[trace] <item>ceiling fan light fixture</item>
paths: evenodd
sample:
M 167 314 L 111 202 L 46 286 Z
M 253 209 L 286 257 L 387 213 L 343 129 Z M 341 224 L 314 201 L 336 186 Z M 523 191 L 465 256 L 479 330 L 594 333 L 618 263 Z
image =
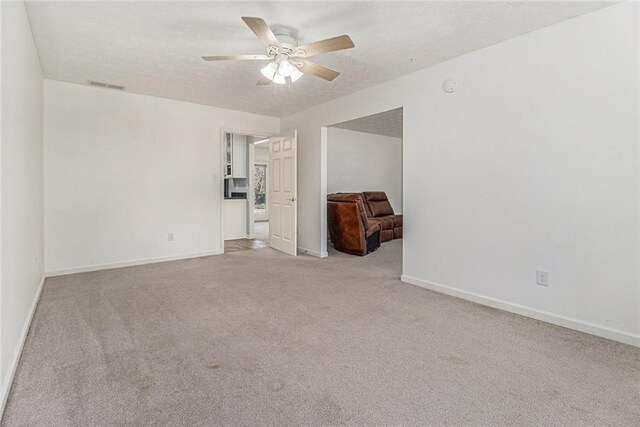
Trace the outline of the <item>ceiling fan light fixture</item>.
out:
M 287 84 L 287 76 L 293 82 L 297 81 L 303 74 L 296 65 L 290 62 L 288 58 L 271 62 L 261 70 L 262 75 L 276 84 Z

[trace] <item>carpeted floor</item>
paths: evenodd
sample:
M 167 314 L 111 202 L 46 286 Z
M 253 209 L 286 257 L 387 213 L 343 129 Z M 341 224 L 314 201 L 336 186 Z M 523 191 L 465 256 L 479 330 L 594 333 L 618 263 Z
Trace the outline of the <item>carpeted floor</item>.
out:
M 474 304 L 399 282 L 402 242 L 392 240 L 375 253 L 363 258 L 334 253 L 326 260 L 303 256 L 292 258 L 267 248 L 196 259 L 47 279 L 2 422 L 10 426 L 169 425 L 316 425 L 339 424 L 364 425 L 640 425 L 640 349 L 635 348 Z

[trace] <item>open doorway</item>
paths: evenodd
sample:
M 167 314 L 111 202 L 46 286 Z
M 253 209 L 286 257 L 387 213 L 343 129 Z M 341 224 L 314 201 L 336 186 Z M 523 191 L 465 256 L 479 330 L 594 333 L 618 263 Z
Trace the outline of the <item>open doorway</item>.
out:
M 248 135 L 235 132 L 224 132 L 224 151 L 223 160 L 224 182 L 223 220 L 224 252 L 232 252 L 269 247 L 269 224 L 268 207 L 264 205 L 266 201 L 266 194 L 263 198 L 261 192 L 266 191 L 267 175 L 269 138 L 264 136 Z M 257 228 L 255 221 L 257 216 L 259 223 Z
M 336 255 L 344 253 L 363 256 L 380 250 L 382 256 L 402 262 L 402 240 L 404 236 L 403 195 L 403 109 L 399 108 L 328 126 L 324 132 L 326 152 L 326 197 L 324 201 L 326 208 L 326 225 L 323 229 L 327 245 L 327 255 Z
M 222 184 L 223 204 L 221 219 L 221 244 L 224 248 L 224 252 L 231 252 L 269 247 L 293 256 L 297 256 L 297 133 L 295 129 L 275 136 L 255 136 L 229 131 L 222 130 L 222 165 L 224 179 Z M 256 147 L 258 151 L 258 161 L 256 164 Z M 258 214 L 258 221 L 254 220 Z

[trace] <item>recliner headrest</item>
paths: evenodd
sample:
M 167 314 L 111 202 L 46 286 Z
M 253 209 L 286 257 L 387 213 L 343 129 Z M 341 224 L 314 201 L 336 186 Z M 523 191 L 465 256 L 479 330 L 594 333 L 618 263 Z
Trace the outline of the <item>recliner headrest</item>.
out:
M 384 191 L 375 191 L 373 192 L 363 192 L 364 198 L 369 201 L 385 201 L 389 199 Z

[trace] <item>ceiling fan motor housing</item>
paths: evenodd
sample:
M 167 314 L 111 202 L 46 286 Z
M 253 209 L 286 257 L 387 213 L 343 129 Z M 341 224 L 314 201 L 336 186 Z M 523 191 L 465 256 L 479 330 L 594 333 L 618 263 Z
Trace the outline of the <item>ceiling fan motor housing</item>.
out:
M 296 49 L 298 45 L 297 41 L 291 34 L 287 29 L 281 28 L 274 28 L 273 31 L 274 35 L 282 47 L 281 53 L 289 54 L 293 53 Z M 271 55 L 272 53 L 272 47 L 269 47 L 268 53 Z

